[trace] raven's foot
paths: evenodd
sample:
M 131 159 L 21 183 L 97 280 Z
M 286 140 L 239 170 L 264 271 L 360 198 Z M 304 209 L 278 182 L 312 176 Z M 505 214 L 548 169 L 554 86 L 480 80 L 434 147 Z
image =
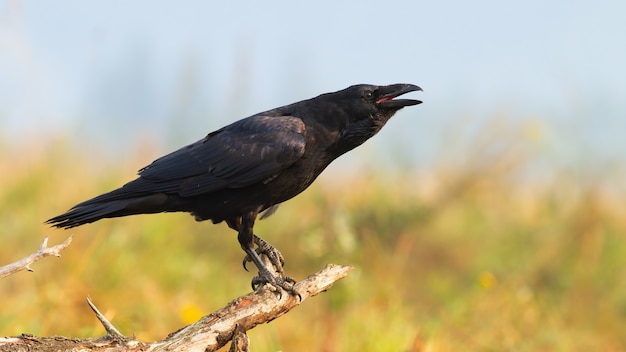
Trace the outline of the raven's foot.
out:
M 284 276 L 284 258 L 282 254 L 276 248 L 266 241 L 259 237 L 253 234 L 253 240 L 257 247 L 255 250 L 258 255 L 265 255 L 268 259 L 279 275 Z M 246 255 L 243 260 L 243 266 L 246 271 L 248 271 L 247 267 L 247 263 L 254 262 L 252 258 L 248 255 Z
M 296 282 L 292 277 L 286 276 L 275 275 L 268 271 L 259 270 L 259 275 L 254 277 L 252 280 L 252 287 L 255 291 L 259 288 L 265 285 L 269 285 L 275 288 L 279 288 L 284 290 L 293 295 L 300 297 L 300 294 L 295 290 L 295 286 Z
M 259 288 L 267 284 L 277 290 L 282 289 L 293 295 L 301 297 L 299 293 L 295 290 L 296 281 L 291 277 L 285 275 L 283 270 L 284 258 L 278 250 L 266 241 L 253 234 L 253 240 L 257 247 L 255 250 L 248 250 L 246 256 L 243 261 L 243 267 L 247 270 L 246 265 L 249 261 L 255 263 L 259 271 L 259 275 L 252 278 L 252 287 L 255 291 Z

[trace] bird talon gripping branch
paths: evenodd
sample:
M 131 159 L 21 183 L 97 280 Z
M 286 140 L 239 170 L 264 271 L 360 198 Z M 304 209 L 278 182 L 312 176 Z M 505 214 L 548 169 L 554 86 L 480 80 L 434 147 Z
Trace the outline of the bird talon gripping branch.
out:
M 264 277 L 259 271 L 259 275 L 254 277 L 251 283 L 253 291 L 255 291 L 266 285 L 269 285 L 271 291 L 278 292 L 279 294 L 279 298 L 282 298 L 282 294 L 281 289 L 294 296 L 298 296 L 301 301 L 301 295 L 295 288 L 296 281 L 292 278 L 287 276 L 285 277 L 271 275 L 268 278 Z
M 407 106 L 421 104 L 419 100 L 395 99 L 401 95 L 422 89 L 412 84 L 394 84 L 389 86 L 358 85 L 253 115 L 210 133 L 204 138 L 158 159 L 139 171 L 139 177 L 119 188 L 78 204 L 65 213 L 48 220 L 47 223 L 60 228 L 70 228 L 103 219 L 139 214 L 167 212 L 189 212 L 197 221 L 210 220 L 216 223 L 224 221 L 237 232 L 240 245 L 245 252 L 244 267 L 248 260 L 254 262 L 263 280 L 293 293 L 295 280 L 285 276 L 282 269 L 284 261 L 279 251 L 253 234 L 253 226 L 258 214 L 263 218 L 273 213 L 278 205 L 304 191 L 333 160 L 363 143 L 378 132 L 397 111 Z M 277 270 L 278 276 L 271 274 L 258 255 L 265 254 Z

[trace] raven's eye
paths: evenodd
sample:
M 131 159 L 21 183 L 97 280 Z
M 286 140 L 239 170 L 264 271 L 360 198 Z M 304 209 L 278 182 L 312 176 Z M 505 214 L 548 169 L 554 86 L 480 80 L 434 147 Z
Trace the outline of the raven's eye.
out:
M 365 91 L 363 95 L 364 98 L 368 100 L 372 99 L 373 97 L 373 92 L 371 91 Z

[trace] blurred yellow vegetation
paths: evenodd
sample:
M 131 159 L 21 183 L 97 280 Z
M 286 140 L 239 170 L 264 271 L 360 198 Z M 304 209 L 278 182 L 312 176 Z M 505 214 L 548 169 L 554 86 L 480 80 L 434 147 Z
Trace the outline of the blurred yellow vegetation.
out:
M 626 186 L 619 167 L 552 166 L 541 125 L 532 124 L 512 129 L 498 127 L 443 151 L 439 162 L 427 169 L 388 172 L 371 167 L 354 170 L 332 169 L 303 194 L 281 206 L 277 214 L 257 223 L 256 232 L 279 248 L 286 257 L 286 272 L 299 280 L 330 262 L 356 266 L 356 270 L 326 293 L 307 302 L 282 318 L 248 332 L 255 351 L 590 351 L 626 351 Z M 57 258 L 47 258 L 33 265 L 34 273 L 21 272 L 0 281 L 0 335 L 34 334 L 39 335 L 97 336 L 105 333 L 85 302 L 88 295 L 121 332 L 146 340 L 159 339 L 249 291 L 251 274 L 241 269 L 242 254 L 234 233 L 223 224 L 197 223 L 187 214 L 158 214 L 106 220 L 67 231 L 50 229 L 42 222 L 85 199 L 119 186 L 135 176 L 131 173 L 162 153 L 146 147 L 116 160 L 76 148 L 67 138 L 47 143 L 0 147 L 0 212 L 1 230 L 0 266 L 18 260 L 37 249 L 44 236 L 50 236 L 50 245 L 57 244 L 73 233 L 75 241 Z

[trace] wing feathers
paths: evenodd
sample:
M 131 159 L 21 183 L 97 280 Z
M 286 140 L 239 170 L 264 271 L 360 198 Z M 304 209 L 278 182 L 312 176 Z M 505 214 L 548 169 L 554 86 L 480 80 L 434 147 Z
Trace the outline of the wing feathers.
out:
M 305 153 L 305 125 L 299 118 L 288 116 L 265 116 L 257 115 L 234 123 L 209 135 L 202 140 L 178 150 L 161 158 L 139 171 L 140 179 L 145 181 L 138 185 L 133 185 L 133 191 L 166 192 L 175 192 L 184 197 L 215 191 L 225 188 L 240 188 L 262 181 L 275 175 L 295 162 Z

